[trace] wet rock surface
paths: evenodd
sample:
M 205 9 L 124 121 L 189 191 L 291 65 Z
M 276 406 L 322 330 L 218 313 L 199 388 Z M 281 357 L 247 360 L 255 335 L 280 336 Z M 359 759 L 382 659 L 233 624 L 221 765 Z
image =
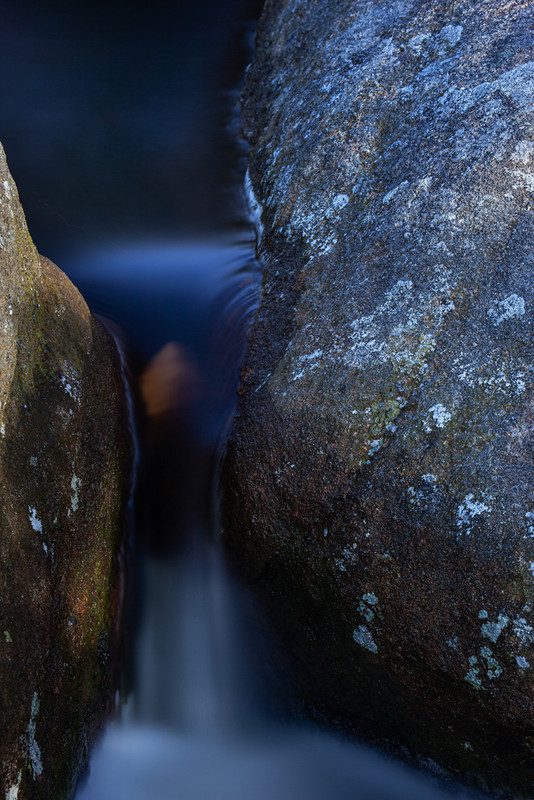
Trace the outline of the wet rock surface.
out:
M 266 3 L 244 97 L 244 126 L 250 145 L 249 187 L 257 215 L 260 256 L 264 266 L 263 299 L 251 336 L 238 413 L 223 475 L 225 537 L 243 570 L 261 591 L 293 656 L 302 697 L 320 713 L 454 772 L 508 792 L 529 792 L 534 784 L 534 472 L 533 468 L 534 152 L 534 8 L 523 0 L 466 2 L 377 2 L 275 0 Z
M 37 253 L 30 237 L 14 183 L 1 150 L 0 159 L 0 551 L 0 701 L 2 729 L 0 740 L 0 785 L 3 798 L 69 798 L 86 760 L 88 744 L 100 724 L 115 689 L 122 593 L 121 554 L 125 504 L 129 493 L 130 440 L 119 356 L 112 338 L 91 314 L 80 294 L 59 269 Z

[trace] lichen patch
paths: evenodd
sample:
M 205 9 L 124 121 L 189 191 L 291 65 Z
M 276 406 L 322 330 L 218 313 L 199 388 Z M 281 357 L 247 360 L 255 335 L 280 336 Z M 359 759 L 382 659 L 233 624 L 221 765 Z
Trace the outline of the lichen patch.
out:
M 30 522 L 32 527 L 34 531 L 42 533 L 43 529 L 41 521 L 38 518 L 36 509 L 33 507 L 29 507 L 30 517 Z
M 452 413 L 441 403 L 437 403 L 428 409 L 424 423 L 424 428 L 425 432 L 430 433 L 433 429 L 438 428 L 442 429 L 445 428 L 446 424 L 452 420 Z
M 71 482 L 71 508 L 72 512 L 77 512 L 79 505 L 79 490 L 81 486 L 81 479 L 76 476 L 74 473 Z
M 512 626 L 513 632 L 520 642 L 524 646 L 534 643 L 534 631 L 532 626 L 528 624 L 527 620 L 522 617 L 514 620 Z
M 378 652 L 378 648 L 369 629 L 365 626 L 361 625 L 353 631 L 353 637 L 354 641 L 364 648 L 375 654 Z
M 40 706 L 40 703 L 37 692 L 34 692 L 31 707 L 31 715 L 27 730 L 28 740 L 28 752 L 32 769 L 33 779 L 42 774 L 43 768 L 40 748 L 35 739 L 36 727 L 36 721 Z
M 509 617 L 503 614 L 499 614 L 496 622 L 484 622 L 481 627 L 481 635 L 495 643 L 506 626 L 508 625 Z
M 465 680 L 473 686 L 477 690 L 482 688 L 482 680 L 480 676 L 480 669 L 478 665 L 478 658 L 475 656 L 471 656 L 468 661 L 469 661 L 469 667 L 468 671 L 465 676 Z
M 471 533 L 473 521 L 476 517 L 482 516 L 491 512 L 492 508 L 483 501 L 491 498 L 486 492 L 481 500 L 476 500 L 474 493 L 468 493 L 458 508 L 457 515 L 457 527 L 461 533 L 467 535 Z
M 358 608 L 360 615 L 369 623 L 373 621 L 375 617 L 375 607 L 378 603 L 378 599 L 374 593 L 365 593 L 362 597 L 362 599 L 359 603 Z
M 17 783 L 11 785 L 8 789 L 6 793 L 6 800 L 18 800 L 19 793 L 22 776 L 22 770 L 20 770 L 18 774 Z
M 488 309 L 487 313 L 492 319 L 494 325 L 499 326 L 504 322 L 509 320 L 521 318 L 525 315 L 525 301 L 523 297 L 513 293 L 501 300 L 494 300 L 492 306 Z

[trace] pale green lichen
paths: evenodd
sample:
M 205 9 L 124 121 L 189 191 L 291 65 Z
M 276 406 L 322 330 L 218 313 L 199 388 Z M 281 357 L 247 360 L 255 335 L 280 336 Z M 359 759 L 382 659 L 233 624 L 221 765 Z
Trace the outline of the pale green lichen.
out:
M 81 486 L 81 480 L 74 473 L 71 482 L 71 489 L 72 493 L 71 498 L 71 511 L 76 512 L 79 505 L 79 490 Z
M 425 421 L 424 422 L 424 429 L 426 433 L 430 433 L 433 429 L 438 428 L 443 429 L 447 423 L 451 421 L 452 415 L 442 403 L 437 403 L 428 409 Z
M 469 662 L 470 668 L 465 676 L 465 680 L 473 686 L 477 690 L 482 688 L 482 682 L 479 673 L 478 661 L 477 657 L 473 656 L 469 658 Z
M 367 593 L 362 596 L 363 601 L 364 601 L 370 605 L 374 605 L 373 606 L 378 604 L 378 599 L 374 593 Z
M 4 638 L 7 643 L 12 643 L 13 641 L 13 640 L 8 630 L 4 630 L 3 632 Z
M 359 604 L 359 611 L 362 616 L 369 622 L 373 620 L 375 615 L 372 609 L 367 607 L 362 600 Z
M 525 315 L 525 303 L 524 298 L 516 294 L 512 294 L 500 301 L 495 300 L 487 313 L 492 319 L 495 326 L 499 326 L 505 321 L 516 318 L 519 318 Z
M 484 645 L 480 650 L 480 659 L 476 656 L 470 656 L 468 660 L 469 668 L 465 676 L 465 680 L 473 686 L 477 690 L 486 688 L 482 684 L 481 670 L 485 669 L 487 677 L 491 680 L 497 679 L 501 676 L 503 671 L 501 666 L 495 658 L 491 649 Z M 487 662 L 485 667 L 480 662 L 480 660 Z
M 494 657 L 492 652 L 490 648 L 486 647 L 482 647 L 480 653 L 482 658 L 486 659 L 487 669 L 487 674 L 488 678 L 493 679 L 499 678 L 502 673 L 502 668 Z
M 365 593 L 362 597 L 362 599 L 359 603 L 358 609 L 360 614 L 365 618 L 367 622 L 372 622 L 375 617 L 375 612 L 372 607 L 376 606 L 378 603 L 378 599 L 374 593 Z
M 353 637 L 354 641 L 364 648 L 375 654 L 378 652 L 378 648 L 373 638 L 371 633 L 366 626 L 361 625 L 353 631 Z
M 41 758 L 41 753 L 40 748 L 35 739 L 36 727 L 36 720 L 40 707 L 40 703 L 37 692 L 34 692 L 31 707 L 31 715 L 27 730 L 28 738 L 28 753 L 30 760 L 33 777 L 34 781 L 42 773 L 43 769 Z
M 491 512 L 491 506 L 487 505 L 486 500 L 490 501 L 494 499 L 488 492 L 484 492 L 480 500 L 475 499 L 475 495 L 471 492 L 465 496 L 463 501 L 458 508 L 457 515 L 457 526 L 460 535 L 470 535 L 472 528 L 474 519 L 483 515 Z
M 525 618 L 521 617 L 514 620 L 513 623 L 513 632 L 517 638 L 518 638 L 522 645 L 527 645 L 534 642 L 534 632 L 532 627 L 527 622 Z
M 487 622 L 482 624 L 481 631 L 482 636 L 489 639 L 494 642 L 496 642 L 502 631 L 507 625 L 510 618 L 503 614 L 499 614 L 496 622 Z
M 369 439 L 376 437 L 382 438 L 385 432 L 394 432 L 393 426 L 395 421 L 406 404 L 406 400 L 400 396 L 393 398 L 386 398 L 382 401 L 375 401 L 364 411 L 364 420 L 368 423 L 367 434 Z

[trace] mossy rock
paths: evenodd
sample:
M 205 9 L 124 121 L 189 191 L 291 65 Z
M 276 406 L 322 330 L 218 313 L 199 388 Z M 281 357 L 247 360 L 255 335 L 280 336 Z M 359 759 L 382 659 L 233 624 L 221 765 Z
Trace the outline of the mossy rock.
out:
M 402 0 L 390 3 L 274 0 L 266 4 L 244 93 L 244 129 L 250 143 L 249 179 L 264 271 L 262 302 L 251 334 L 237 416 L 223 473 L 225 539 L 239 564 L 265 597 L 293 660 L 302 696 L 315 711 L 465 777 L 514 793 L 534 792 L 534 327 L 534 65 L 531 44 L 534 8 L 521 0 L 469 2 Z
M 89 311 L 79 292 L 59 269 L 37 253 L 29 234 L 15 186 L 1 149 L 0 156 L 0 626 L 0 706 L 2 710 L 2 735 L 0 739 L 0 781 L 2 796 L 15 800 L 70 797 L 87 758 L 88 746 L 112 701 L 116 685 L 124 575 L 121 569 L 125 513 L 129 490 L 131 445 L 120 360 L 114 341 Z

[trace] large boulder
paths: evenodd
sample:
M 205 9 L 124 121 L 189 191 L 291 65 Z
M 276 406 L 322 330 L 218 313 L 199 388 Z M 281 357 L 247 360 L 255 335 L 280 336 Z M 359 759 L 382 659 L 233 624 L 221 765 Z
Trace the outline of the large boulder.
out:
M 9 800 L 71 797 L 77 778 L 86 761 L 88 744 L 112 699 L 116 676 L 123 579 L 120 568 L 125 503 L 129 490 L 130 438 L 119 356 L 113 340 L 91 313 L 77 290 L 57 267 L 38 255 L 30 237 L 14 183 L 0 147 L 0 689 L 2 732 L 0 738 L 0 794 Z
M 534 6 L 521 0 L 450 0 L 377 2 L 368 0 L 269 0 L 258 29 L 256 58 L 248 72 L 243 114 L 250 150 L 248 189 L 257 217 L 260 257 L 264 266 L 263 299 L 251 336 L 237 417 L 223 474 L 225 538 L 245 572 L 265 596 L 282 637 L 294 657 L 302 696 L 318 713 L 380 737 L 451 770 L 518 792 L 534 784 L 534 328 L 534 62 L 532 58 Z

